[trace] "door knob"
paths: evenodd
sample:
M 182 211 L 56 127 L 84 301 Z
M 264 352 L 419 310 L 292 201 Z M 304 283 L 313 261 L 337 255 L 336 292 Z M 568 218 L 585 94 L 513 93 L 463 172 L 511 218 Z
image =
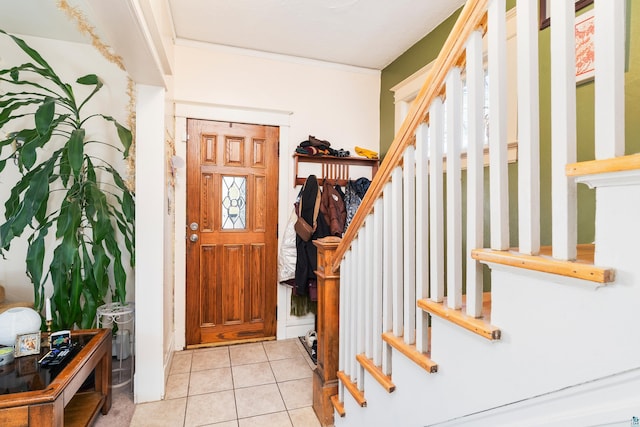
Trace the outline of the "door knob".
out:
M 189 228 L 193 231 L 197 231 L 199 227 L 199 224 L 196 222 L 192 222 L 189 226 Z
M 189 240 L 192 242 L 197 242 L 199 238 L 199 237 L 196 233 L 190 235 Z

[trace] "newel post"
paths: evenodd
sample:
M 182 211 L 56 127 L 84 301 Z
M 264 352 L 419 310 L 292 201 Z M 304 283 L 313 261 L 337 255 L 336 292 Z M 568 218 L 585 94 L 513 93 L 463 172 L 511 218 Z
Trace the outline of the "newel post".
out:
M 331 271 L 334 255 L 341 239 L 337 237 L 330 236 L 314 241 L 317 250 L 317 288 L 318 292 L 317 299 L 318 304 L 317 311 L 317 366 L 313 378 L 313 408 L 320 421 L 322 426 L 330 426 L 334 424 L 334 412 L 330 397 L 338 393 L 338 378 L 337 380 L 339 341 L 339 299 L 340 273 Z

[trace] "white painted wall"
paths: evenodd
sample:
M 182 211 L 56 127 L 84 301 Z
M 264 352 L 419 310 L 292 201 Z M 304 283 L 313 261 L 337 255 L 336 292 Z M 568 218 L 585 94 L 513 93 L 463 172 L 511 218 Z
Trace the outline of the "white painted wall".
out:
M 293 187 L 292 155 L 296 146 L 311 135 L 330 141 L 333 147 L 353 150 L 356 145 L 379 151 L 379 101 L 380 73 L 376 71 L 281 56 L 206 45 L 178 40 L 175 50 L 175 99 L 179 110 L 176 130 L 178 151 L 184 159 L 184 139 L 178 135 L 184 134 L 184 118 L 197 114 L 197 118 L 239 121 L 261 124 L 273 124 L 281 126 L 280 150 L 279 208 L 280 238 L 290 214 L 298 190 Z M 184 210 L 185 170 L 180 170 L 176 187 L 176 350 L 184 347 L 184 311 L 185 297 L 184 274 L 184 246 L 185 226 Z M 278 338 L 301 335 L 314 325 L 312 316 L 304 320 L 289 318 L 286 307 L 290 293 L 280 285 L 279 293 Z
M 163 224 L 166 220 L 166 189 L 164 135 L 165 101 L 165 92 L 163 88 L 137 84 L 136 129 L 137 143 L 136 150 L 137 161 L 136 174 L 136 323 L 136 339 L 135 343 L 136 367 L 134 386 L 136 403 L 160 400 L 164 394 L 165 377 L 167 353 L 166 343 L 171 339 L 166 335 L 171 332 L 165 328 L 166 323 L 171 324 L 171 317 L 164 316 L 167 309 L 165 304 L 166 294 L 171 283 L 165 284 L 165 271 L 163 267 L 166 257 L 164 247 L 166 243 Z

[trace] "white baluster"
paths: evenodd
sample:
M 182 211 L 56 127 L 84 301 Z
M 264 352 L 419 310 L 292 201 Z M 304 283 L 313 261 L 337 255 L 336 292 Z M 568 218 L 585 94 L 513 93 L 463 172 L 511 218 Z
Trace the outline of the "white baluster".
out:
M 489 120 L 490 184 L 491 188 L 490 197 L 491 248 L 497 250 L 509 250 L 509 221 L 508 188 L 507 116 L 506 101 L 507 70 L 506 63 L 506 33 L 505 0 L 490 0 L 488 8 L 488 63 L 489 85 Z
M 370 213 L 365 220 L 365 226 L 364 230 L 366 238 L 365 243 L 365 256 L 364 263 L 365 267 L 364 284 L 364 294 L 365 316 L 364 320 L 365 338 L 364 352 L 368 358 L 372 358 L 373 344 L 373 322 L 373 299 L 374 289 L 372 285 L 373 279 L 374 257 L 373 246 L 374 234 L 373 213 Z
M 538 51 L 538 10 L 537 3 L 529 0 L 519 0 L 517 4 L 517 21 L 518 95 L 518 149 L 519 153 L 518 174 L 518 186 L 519 252 L 531 255 L 538 255 L 540 248 L 540 171 L 539 126 L 539 92 Z
M 551 14 L 553 23 L 551 30 L 551 112 L 552 128 L 551 132 L 552 158 L 552 235 L 553 257 L 564 260 L 571 260 L 576 258 L 577 228 L 576 212 L 577 210 L 576 185 L 574 181 L 566 176 L 565 165 L 576 161 L 576 94 L 575 71 L 575 33 L 574 29 L 575 15 L 573 2 L 554 0 L 551 3 Z
M 391 243 L 393 249 L 392 256 L 392 270 L 393 278 L 392 282 L 393 314 L 393 334 L 398 337 L 403 335 L 403 256 L 403 230 L 402 173 L 402 167 L 396 167 L 392 173 L 392 201 L 393 207 L 391 220 L 393 239 Z
M 468 120 L 467 177 L 467 288 L 466 314 L 475 317 L 480 317 L 482 313 L 482 302 L 483 282 L 482 265 L 471 257 L 471 250 L 484 247 L 483 225 L 484 221 L 484 162 L 483 158 L 484 140 L 484 118 L 485 92 L 482 43 L 482 35 L 480 31 L 475 31 L 471 35 L 466 48 L 467 66 Z
M 429 285 L 429 226 L 428 222 L 429 214 L 428 153 L 428 125 L 423 123 L 419 125 L 416 131 L 416 246 L 416 299 L 428 299 Z M 416 310 L 416 348 L 420 353 L 429 351 L 428 328 L 428 313 L 422 310 Z
M 383 223 L 383 259 L 382 306 L 383 332 L 390 332 L 393 328 L 393 300 L 392 296 L 393 292 L 393 247 L 392 243 L 394 240 L 392 223 L 393 203 L 393 187 L 391 182 L 387 182 L 384 187 L 383 194 L 383 216 L 385 220 Z M 384 344 L 383 348 L 382 365 L 382 369 L 386 376 L 391 374 L 391 357 L 392 351 L 389 345 Z
M 341 342 L 340 352 L 343 354 L 343 362 L 340 366 L 346 375 L 350 377 L 351 371 L 351 346 L 353 341 L 352 308 L 352 298 L 351 291 L 354 285 L 353 278 L 353 271 L 355 263 L 353 248 L 353 243 L 345 256 L 346 261 L 346 270 L 341 275 L 341 292 L 340 311 L 345 315 L 340 317 L 340 325 L 341 331 L 344 330 L 344 338 Z
M 461 164 L 460 157 L 462 141 L 463 112 L 462 97 L 462 83 L 459 68 L 455 67 L 450 70 L 446 79 L 447 107 L 446 127 L 447 137 L 447 307 L 458 310 L 462 305 L 462 216 L 461 187 Z
M 345 371 L 345 349 L 348 342 L 348 329 L 346 325 L 348 321 L 348 316 L 349 310 L 344 309 L 349 302 L 347 297 L 348 281 L 350 278 L 350 271 L 352 263 L 351 258 L 351 250 L 346 252 L 344 257 L 341 262 L 340 271 L 339 306 L 339 338 L 338 370 Z M 344 385 L 339 381 L 338 393 L 339 397 L 339 401 L 344 402 Z
M 625 33 L 626 21 L 625 16 L 626 0 L 596 0 L 594 5 L 595 21 L 595 137 L 595 153 L 596 159 L 604 159 L 625 155 L 625 78 L 624 74 L 625 60 Z
M 352 382 L 356 381 L 358 370 L 357 371 L 358 364 L 356 358 L 357 353 L 358 331 L 359 327 L 358 320 L 358 281 L 359 265 L 361 262 L 361 256 L 359 248 L 359 237 L 353 241 L 352 246 L 354 266 L 351 273 L 350 306 L 351 313 L 350 316 L 350 325 L 351 329 L 350 340 L 350 350 L 348 356 L 348 364 L 350 364 L 350 377 Z
M 365 331 L 369 328 L 365 321 L 366 299 L 365 273 L 367 264 L 366 257 L 366 252 L 367 243 L 365 226 L 359 230 L 358 237 L 359 242 L 358 247 L 358 276 L 356 280 L 357 284 L 356 299 L 357 310 L 356 313 L 357 319 L 356 323 L 357 331 L 357 342 L 354 357 L 365 352 Z M 362 367 L 359 363 L 356 362 L 358 390 L 364 390 L 364 377 Z
M 383 272 L 383 236 L 384 230 L 383 223 L 384 219 L 383 202 L 383 198 L 378 198 L 374 205 L 373 242 L 373 264 L 372 268 L 373 276 L 372 284 L 373 300 L 373 320 L 372 324 L 373 336 L 373 361 L 376 366 L 381 366 L 382 362 L 382 350 L 383 344 L 381 336 L 383 331 L 383 302 L 382 298 L 383 294 L 382 280 Z
M 404 342 L 409 345 L 415 343 L 415 315 L 416 309 L 415 286 L 415 268 L 416 263 L 415 256 L 416 235 L 415 224 L 415 149 L 412 145 L 405 149 L 403 157 L 403 222 L 404 260 L 403 264 L 404 274 L 403 288 L 404 336 Z
M 444 297 L 444 238 L 443 173 L 443 162 L 442 162 L 444 134 L 443 106 L 442 99 L 438 97 L 433 101 L 429 111 L 429 179 L 430 189 L 429 193 L 430 219 L 430 299 L 440 303 Z

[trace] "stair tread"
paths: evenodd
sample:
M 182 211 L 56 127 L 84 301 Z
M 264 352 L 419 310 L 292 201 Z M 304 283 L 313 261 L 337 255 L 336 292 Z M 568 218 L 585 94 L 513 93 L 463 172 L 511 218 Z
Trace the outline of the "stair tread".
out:
M 423 353 L 418 351 L 414 345 L 406 344 L 402 336 L 398 337 L 389 332 L 382 333 L 383 340 L 397 350 L 403 354 L 419 366 L 429 373 L 437 373 L 438 365 L 430 357 L 430 353 Z
M 463 296 L 463 303 L 461 309 L 453 309 L 446 306 L 446 298 L 441 302 L 437 302 L 427 299 L 418 300 L 417 305 L 420 308 L 432 314 L 454 323 L 485 338 L 492 340 L 498 340 L 501 336 L 501 332 L 499 328 L 490 323 L 491 303 L 491 294 L 488 292 L 483 294 L 482 318 L 469 317 L 465 312 L 466 304 L 466 296 Z
M 346 413 L 344 407 L 344 403 L 339 400 L 339 396 L 338 395 L 334 395 L 329 398 L 332 404 L 332 405 L 338 414 L 341 418 L 345 416 Z
M 635 154 L 606 159 L 586 161 L 569 164 L 565 166 L 566 175 L 575 177 L 580 176 L 635 170 L 640 169 L 640 153 Z
M 372 375 L 376 380 L 388 393 L 392 393 L 396 388 L 395 384 L 391 381 L 391 376 L 385 375 L 381 368 L 374 363 L 372 359 L 368 358 L 365 354 L 358 354 L 356 357 L 357 361 L 362 365 L 364 369 Z
M 358 404 L 358 405 L 362 407 L 366 407 L 367 403 L 364 396 L 364 392 L 358 389 L 357 383 L 351 381 L 350 377 L 343 371 L 337 371 L 337 377 L 342 383 L 347 390 L 351 394 Z
M 505 251 L 501 251 L 484 248 L 472 250 L 472 258 L 482 262 L 488 262 L 516 267 L 542 272 L 586 280 L 599 283 L 609 283 L 614 281 L 615 277 L 615 273 L 612 268 L 604 267 L 599 267 L 594 265 L 594 244 L 581 244 L 577 246 L 577 259 L 573 261 L 564 261 L 551 258 L 552 251 L 551 247 L 542 247 L 540 251 L 540 255 L 530 255 L 519 253 L 517 248 Z

